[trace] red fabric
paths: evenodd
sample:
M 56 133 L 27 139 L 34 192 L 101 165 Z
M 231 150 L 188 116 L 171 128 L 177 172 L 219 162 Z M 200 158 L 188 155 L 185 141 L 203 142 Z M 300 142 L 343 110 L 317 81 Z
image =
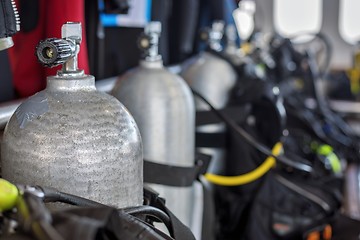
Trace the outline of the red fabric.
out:
M 10 48 L 9 51 L 10 62 L 13 75 L 13 83 L 16 90 L 20 97 L 27 97 L 45 88 L 46 82 L 46 76 L 54 75 L 60 67 L 49 69 L 42 67 L 38 62 L 35 56 L 35 48 L 39 41 L 51 37 L 61 37 L 61 28 L 62 24 L 68 21 L 77 22 L 81 22 L 83 29 L 83 38 L 79 55 L 79 68 L 84 70 L 86 74 L 89 73 L 89 69 L 87 51 L 85 32 L 85 27 L 84 0 L 39 0 L 40 6 L 39 17 L 39 21 L 36 29 L 28 33 L 20 32 L 13 37 L 14 43 L 14 47 Z M 17 6 L 21 9 L 18 3 Z
M 38 63 L 36 58 L 34 54 L 35 48 L 40 39 L 45 37 L 45 2 L 48 0 L 40 0 L 39 21 L 36 29 L 28 33 L 18 32 L 13 38 L 14 43 L 14 47 L 9 49 L 9 56 L 13 79 L 13 84 L 16 90 L 21 97 L 29 96 L 38 91 L 44 88 L 45 84 L 44 77 L 44 72 L 42 66 Z

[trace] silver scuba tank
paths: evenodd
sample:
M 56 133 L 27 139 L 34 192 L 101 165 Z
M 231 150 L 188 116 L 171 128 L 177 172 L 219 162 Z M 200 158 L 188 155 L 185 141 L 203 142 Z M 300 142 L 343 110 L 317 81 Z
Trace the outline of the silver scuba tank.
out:
M 194 141 L 195 121 L 195 109 L 193 97 L 191 92 L 184 80 L 180 77 L 171 73 L 164 68 L 161 57 L 158 53 L 158 43 L 161 30 L 161 26 L 160 22 L 150 22 L 145 28 L 145 33 L 138 41 L 139 47 L 145 50 L 145 57 L 140 62 L 139 66 L 119 78 L 113 90 L 112 94 L 122 102 L 129 110 L 133 116 L 140 130 L 143 142 L 144 158 L 151 161 L 164 164 L 187 167 L 194 165 L 194 159 L 195 145 Z M 166 199 L 166 204 L 173 213 L 185 224 L 190 227 L 192 215 L 193 197 L 193 192 L 192 187 L 171 187 L 169 186 L 150 184 L 160 195 Z
M 36 54 L 40 62 L 49 67 L 63 64 L 62 70 L 58 71 L 57 75 L 48 77 L 46 89 L 30 97 L 19 106 L 9 121 L 5 129 L 1 148 L 2 166 L 3 177 L 11 182 L 52 187 L 68 193 L 91 199 L 102 203 L 118 207 L 124 207 L 142 205 L 143 201 L 143 178 L 142 145 L 139 131 L 134 120 L 128 111 L 118 100 L 111 96 L 97 91 L 95 87 L 95 79 L 77 68 L 77 56 L 81 39 L 81 23 L 65 23 L 62 28 L 62 39 L 50 38 L 39 43 Z
M 213 54 L 205 51 L 194 57 L 184 62 L 181 75 L 192 88 L 201 94 L 216 108 L 220 109 L 226 106 L 229 98 L 229 93 L 236 82 L 236 73 L 230 64 L 224 60 Z M 221 21 L 216 21 L 212 24 L 212 28 L 207 32 L 203 32 L 202 35 L 204 35 L 208 42 L 209 47 L 214 51 L 221 51 L 222 47 L 220 42 L 223 36 L 224 28 L 224 23 Z M 204 153 L 212 155 L 212 161 L 208 170 L 213 173 L 220 173 L 221 163 L 224 157 L 225 151 L 221 149 L 205 148 L 198 149 Z M 222 124 L 208 124 L 208 125 L 197 127 L 198 132 L 210 133 L 223 132 L 226 127 Z M 195 98 L 196 106 L 196 110 L 209 110 L 210 108 L 200 100 Z

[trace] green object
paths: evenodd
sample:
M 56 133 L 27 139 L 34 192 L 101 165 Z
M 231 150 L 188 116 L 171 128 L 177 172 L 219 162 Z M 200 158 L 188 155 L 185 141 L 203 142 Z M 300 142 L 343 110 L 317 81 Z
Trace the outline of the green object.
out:
M 17 202 L 19 194 L 17 187 L 9 182 L 5 180 L 0 178 L 0 212 L 2 212 L 14 208 Z
M 319 145 L 317 149 L 317 153 L 326 157 L 327 158 L 334 173 L 340 173 L 342 169 L 340 160 L 336 154 L 334 153 L 333 149 L 330 145 L 324 144 L 320 145 Z

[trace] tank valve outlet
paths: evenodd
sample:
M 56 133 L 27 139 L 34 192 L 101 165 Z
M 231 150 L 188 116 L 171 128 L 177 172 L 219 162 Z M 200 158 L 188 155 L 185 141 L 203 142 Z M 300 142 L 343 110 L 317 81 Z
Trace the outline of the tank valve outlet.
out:
M 49 38 L 42 41 L 37 45 L 36 50 L 36 55 L 40 63 L 46 67 L 54 67 L 62 64 L 62 70 L 57 72 L 61 76 L 66 75 L 74 75 L 84 74 L 83 71 L 78 69 L 78 61 L 77 56 L 80 50 L 80 46 L 82 35 L 81 23 L 73 22 L 66 22 L 62 27 L 62 38 Z
M 147 61 L 156 61 L 161 60 L 161 56 L 158 51 L 159 45 L 159 40 L 161 32 L 161 24 L 160 22 L 152 21 L 154 22 L 149 22 L 146 26 L 144 30 L 144 33 L 139 37 L 138 41 L 138 45 L 139 49 L 143 50 L 145 59 Z
M 211 28 L 205 28 L 200 32 L 200 36 L 201 40 L 206 41 L 211 49 L 217 51 L 221 51 L 222 49 L 221 41 L 223 37 L 224 31 L 225 26 L 224 21 L 217 20 L 215 21 L 214 21 Z

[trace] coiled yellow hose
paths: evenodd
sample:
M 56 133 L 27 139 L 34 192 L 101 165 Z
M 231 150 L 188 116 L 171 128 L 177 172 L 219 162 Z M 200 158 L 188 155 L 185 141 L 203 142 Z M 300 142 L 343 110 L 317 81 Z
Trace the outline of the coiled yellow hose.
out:
M 205 179 L 214 184 L 224 186 L 235 186 L 247 184 L 252 182 L 260 178 L 272 168 L 276 164 L 276 160 L 274 157 L 270 156 L 266 158 L 266 159 L 261 165 L 252 171 L 241 175 L 235 176 L 222 176 L 210 173 L 206 173 L 205 175 Z M 272 154 L 277 157 L 282 152 L 283 146 L 281 142 L 277 142 L 274 146 L 272 150 Z

